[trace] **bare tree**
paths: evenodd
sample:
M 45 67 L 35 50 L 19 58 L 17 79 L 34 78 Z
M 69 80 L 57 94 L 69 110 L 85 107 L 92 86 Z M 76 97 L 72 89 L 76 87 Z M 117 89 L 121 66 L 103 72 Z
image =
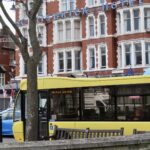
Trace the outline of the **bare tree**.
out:
M 4 29 L 10 36 L 15 43 L 19 48 L 25 63 L 27 66 L 27 111 L 26 130 L 26 140 L 30 141 L 34 141 L 38 140 L 38 101 L 37 82 L 37 67 L 42 53 L 37 36 L 36 32 L 37 16 L 36 18 L 39 9 L 43 1 L 44 0 L 33 0 L 33 4 L 31 9 L 29 11 L 28 6 L 28 0 L 16 0 L 16 3 L 22 3 L 25 8 L 27 16 L 28 16 L 29 30 L 28 29 L 32 51 L 33 51 L 32 55 L 29 55 L 28 50 L 28 40 L 24 37 L 19 28 L 16 24 L 11 18 L 8 14 L 3 4 L 3 0 L 0 0 L 0 7 L 2 11 L 7 19 L 11 24 L 17 33 L 14 34 L 5 22 L 1 15 L 0 16 L 0 22 L 2 25 Z

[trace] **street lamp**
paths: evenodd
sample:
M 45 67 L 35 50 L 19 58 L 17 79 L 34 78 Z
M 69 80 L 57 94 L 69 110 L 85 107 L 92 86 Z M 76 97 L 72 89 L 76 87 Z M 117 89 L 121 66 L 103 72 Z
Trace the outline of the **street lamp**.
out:
M 15 3 L 13 1 L 12 8 L 11 6 L 10 10 L 16 10 Z

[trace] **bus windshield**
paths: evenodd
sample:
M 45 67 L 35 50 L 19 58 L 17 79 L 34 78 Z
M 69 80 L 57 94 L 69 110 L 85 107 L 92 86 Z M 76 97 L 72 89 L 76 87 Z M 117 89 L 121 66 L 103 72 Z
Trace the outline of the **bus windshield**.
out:
M 17 121 L 21 120 L 21 95 L 19 91 L 16 97 L 14 111 L 13 120 L 14 122 Z

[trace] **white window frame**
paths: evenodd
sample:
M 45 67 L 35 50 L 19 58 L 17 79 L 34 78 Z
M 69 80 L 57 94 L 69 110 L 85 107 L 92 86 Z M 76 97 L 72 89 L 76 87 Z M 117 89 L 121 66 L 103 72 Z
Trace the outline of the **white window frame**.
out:
M 55 50 L 54 55 L 54 59 L 53 57 L 54 61 L 54 65 L 53 63 L 54 67 L 54 74 L 62 74 L 70 72 L 69 73 L 77 72 L 81 72 L 82 60 L 82 55 L 81 48 L 79 47 L 69 47 L 71 48 L 61 49 L 55 49 L 54 52 Z M 75 53 L 76 51 L 80 51 L 80 59 L 79 57 L 80 61 L 80 68 L 78 69 L 76 69 L 75 64 L 76 64 L 75 60 L 76 61 L 75 57 Z M 70 58 L 71 62 L 71 68 L 67 70 L 67 59 L 66 54 L 67 52 L 71 52 L 71 60 Z M 62 59 L 61 59 L 63 63 L 63 68 L 60 72 L 59 67 L 60 69 L 59 64 L 59 53 L 62 53 L 63 55 Z
M 98 68 L 101 69 L 107 69 L 108 67 L 108 58 L 107 53 L 108 55 L 107 45 L 105 44 L 100 44 L 98 47 Z M 106 65 L 104 66 L 102 66 L 102 56 L 104 56 L 104 53 L 103 55 L 101 51 L 103 47 L 104 49 L 105 47 L 105 59 L 106 63 L 105 61 Z
M 66 36 L 66 41 L 71 41 L 72 34 L 71 33 L 71 22 L 72 21 L 69 20 L 65 21 L 65 25 L 66 29 L 65 28 Z M 68 27 L 68 25 L 69 25 L 69 26 Z
M 146 64 L 146 52 L 147 54 L 146 47 L 146 43 L 149 43 L 150 45 L 150 40 L 145 38 L 144 40 L 134 40 L 119 42 L 119 46 L 120 44 L 122 48 L 121 53 L 122 51 L 122 55 L 120 58 L 118 55 L 118 62 L 121 62 L 122 63 L 122 67 L 120 66 L 117 67 L 124 69 L 122 68 L 130 68 L 128 67 L 137 68 L 146 67 L 150 65 L 148 64 Z M 126 56 L 125 45 L 130 45 L 130 55 L 131 61 L 130 63 L 132 64 L 126 65 Z M 136 51 L 135 44 L 140 44 L 140 50 L 139 48 L 140 57 L 139 61 L 141 61 L 141 62 L 137 64 L 136 61 Z M 150 47 L 148 51 L 149 55 L 149 61 L 150 59 Z M 118 54 L 119 56 L 119 52 L 118 50 Z M 150 61 L 149 62 L 150 64 Z
M 96 50 L 95 46 L 88 46 L 87 51 L 87 68 L 90 72 L 90 70 L 95 70 L 96 68 Z M 94 59 L 94 67 L 91 67 L 91 61 L 90 63 L 91 58 L 90 54 L 90 50 L 94 50 L 94 57 L 93 55 Z
M 117 50 L 117 55 L 118 53 L 117 58 L 117 64 L 118 68 L 122 68 L 123 66 L 123 58 L 122 60 L 123 54 L 122 46 L 123 45 L 119 44 Z
M 145 63 L 146 65 L 150 65 L 150 46 L 150 42 L 147 42 L 146 40 L 145 45 Z M 146 57 L 148 57 L 148 61 L 149 63 L 146 62 Z M 149 44 L 148 48 L 147 50 L 146 44 Z
M 124 30 L 126 34 L 126 32 L 131 32 L 132 31 L 132 27 L 131 26 L 132 26 L 131 21 L 133 19 L 131 18 L 131 13 L 130 10 L 126 10 L 123 12 L 123 17 L 124 17 Z M 130 16 L 129 18 L 127 17 L 125 18 L 125 14 L 127 14 L 128 11 Z M 129 26 L 130 26 L 130 30 L 128 29 L 128 23 L 129 23 Z M 129 22 L 128 22 L 129 21 Z M 126 24 L 126 25 L 125 25 Z
M 131 43 L 126 43 L 128 44 L 124 44 L 124 54 L 125 58 L 124 56 L 125 60 L 125 67 L 130 66 L 131 66 L 132 62 L 131 60 L 132 58 L 132 54 L 131 47 L 132 47 Z M 127 64 L 126 54 L 130 54 L 130 64 Z M 125 49 L 126 46 L 130 46 L 129 52 L 126 52 L 126 47 Z
M 74 53 L 74 70 L 76 71 L 80 71 L 81 69 L 81 50 L 76 50 L 75 48 Z M 76 64 L 78 61 L 79 59 L 80 63 L 79 69 L 76 69 Z M 76 57 L 76 52 L 79 52 L 80 53 L 79 57 Z
M 44 43 L 44 26 L 40 25 L 38 25 L 37 28 L 37 35 L 39 42 L 40 45 L 43 45 Z
M 121 28 L 118 28 L 118 17 L 117 20 L 117 33 L 122 35 L 125 34 L 133 34 L 138 32 L 142 33 L 143 32 L 150 31 L 150 16 L 149 14 L 147 18 L 145 15 L 145 13 L 146 9 L 150 9 L 150 5 L 143 5 L 141 8 L 141 5 L 139 5 L 132 7 L 127 7 L 126 9 L 126 7 L 122 9 L 118 9 L 116 10 L 118 14 L 119 12 L 120 14 L 120 18 L 121 18 L 120 20 L 121 24 Z M 128 11 L 130 12 L 131 31 L 126 31 L 125 28 L 125 19 L 124 12 L 125 12 Z M 134 25 L 134 10 L 138 10 L 137 9 L 139 10 L 139 29 L 137 30 L 135 30 Z M 147 25 L 148 25 L 146 28 L 146 23 L 144 22 L 148 22 Z M 120 29 L 120 33 L 119 31 Z M 147 20 L 149 21 L 146 21 Z
M 76 0 L 60 0 L 59 7 L 61 12 L 62 11 L 70 11 L 75 9 L 76 7 Z M 62 6 L 62 5 L 66 5 L 66 7 L 64 10 Z M 72 5 L 73 8 L 71 8 Z M 63 3 L 63 1 L 64 1 L 64 2 Z
M 68 18 L 63 20 L 59 20 L 54 22 L 53 34 L 54 36 L 53 35 L 54 41 L 54 43 L 64 43 L 70 41 L 79 41 L 83 40 L 81 38 L 82 33 L 81 24 L 81 18 L 77 17 L 76 18 L 72 18 L 68 19 Z M 70 32 L 68 31 L 70 35 L 71 36 L 67 38 L 67 27 L 66 22 L 70 22 Z M 79 21 L 80 22 L 78 30 L 79 33 L 77 33 L 75 33 L 76 29 L 74 28 L 76 27 L 75 24 L 76 21 Z M 60 25 L 61 23 L 61 30 L 59 30 L 60 28 L 59 29 Z M 77 37 L 75 37 L 76 34 L 79 36 Z
M 65 39 L 63 38 L 64 36 L 64 25 L 62 21 L 58 22 L 57 23 L 58 27 L 57 34 L 58 32 L 57 36 L 58 34 L 58 40 L 57 41 L 61 42 Z M 61 29 L 60 26 L 59 25 L 61 25 Z
M 134 24 L 133 25 L 134 31 L 139 31 L 140 29 L 141 24 L 141 20 L 140 15 L 141 17 L 140 13 L 141 15 L 140 10 L 141 9 L 133 9 L 133 20 Z M 135 29 L 136 24 L 137 25 L 135 21 L 135 19 L 138 19 L 138 29 Z M 139 11 L 139 15 L 137 16 L 135 16 L 134 12 L 138 10 Z M 131 17 L 131 19 L 132 19 L 132 18 Z
M 65 71 L 67 72 L 71 72 L 72 70 L 72 55 L 72 51 L 71 50 L 67 50 L 66 52 L 65 50 Z M 70 63 L 71 67 L 71 68 L 68 68 L 68 61 L 70 61 L 71 65 Z M 67 53 L 70 53 L 71 55 L 71 56 L 69 56 L 68 58 Z
M 58 66 L 58 71 L 59 73 L 64 72 L 65 72 L 65 66 L 64 59 L 65 55 L 64 57 L 64 52 L 63 51 L 59 51 L 57 54 Z M 63 67 L 64 68 L 60 68 L 60 61 L 62 61 Z M 59 56 L 60 52 L 62 54 L 62 58 L 60 60 Z
M 47 56 L 45 52 L 43 52 L 42 56 L 39 62 L 39 64 L 37 68 L 37 71 L 39 76 L 42 75 L 46 75 L 47 73 Z M 41 71 L 39 71 L 39 65 L 41 65 L 40 68 L 41 66 Z
M 107 23 L 106 19 L 107 21 L 106 16 L 104 13 L 100 13 L 98 16 L 98 21 L 97 19 L 98 25 L 97 30 L 98 28 L 98 34 L 100 38 L 102 35 L 102 37 L 107 35 Z M 104 31 L 105 29 L 104 34 L 101 34 L 101 25 L 100 16 L 103 16 L 104 18 Z
M 81 38 L 81 20 L 77 19 L 75 19 L 74 22 L 74 40 L 80 40 Z M 77 29 L 76 22 L 79 22 L 79 27 Z
M 145 16 L 145 10 L 148 9 L 150 11 L 150 8 L 145 7 L 144 10 L 144 28 L 150 30 L 150 14 L 147 15 L 149 16 Z M 146 19 L 146 20 L 145 21 L 145 19 Z M 150 12 L 149 12 L 149 13 L 150 13 Z
M 96 30 L 95 17 L 95 16 L 91 14 L 87 17 L 86 24 L 86 32 L 87 38 L 95 38 L 96 36 Z M 90 36 L 90 32 L 89 25 L 90 27 L 89 20 L 90 17 L 93 17 L 94 23 L 94 28 L 93 26 L 94 30 L 94 35 L 92 36 Z
M 137 66 L 141 66 L 143 61 L 142 58 L 142 46 L 141 42 L 135 42 L 134 44 L 133 42 L 134 52 L 134 58 L 135 56 L 134 61 L 134 65 Z M 137 64 L 137 55 L 135 54 L 140 53 L 141 53 L 141 63 L 139 64 Z M 140 44 L 140 47 L 141 49 L 137 51 L 136 47 L 135 46 L 136 44 Z
M 118 11 L 116 17 L 117 15 L 117 34 L 121 34 L 121 13 L 119 12 Z

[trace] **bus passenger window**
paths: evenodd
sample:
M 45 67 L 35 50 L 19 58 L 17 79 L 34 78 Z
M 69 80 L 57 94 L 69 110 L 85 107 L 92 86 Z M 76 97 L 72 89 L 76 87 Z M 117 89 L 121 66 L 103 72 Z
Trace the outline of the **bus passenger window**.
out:
M 109 115 L 108 114 L 111 109 L 109 109 L 107 108 L 111 105 L 109 105 L 109 96 L 108 92 L 104 91 L 104 89 L 100 88 L 86 88 L 88 89 L 84 89 L 84 107 L 82 120 L 100 120 L 98 121 L 108 120 L 107 116 L 111 116 Z
M 51 93 L 52 97 L 51 95 L 51 102 L 50 107 L 51 105 L 50 111 L 51 111 L 50 115 L 51 120 L 67 120 L 65 121 L 73 120 L 71 121 L 75 120 L 79 120 L 79 116 L 78 112 L 79 106 L 79 98 L 78 89 L 64 89 L 62 90 L 53 90 Z
M 148 106 L 150 102 L 149 96 L 119 96 L 121 97 L 117 97 L 117 107 L 119 107 L 119 110 L 117 112 L 117 116 L 118 120 L 135 121 L 144 121 L 148 120 L 149 122 L 150 118 L 149 112 L 148 110 Z

